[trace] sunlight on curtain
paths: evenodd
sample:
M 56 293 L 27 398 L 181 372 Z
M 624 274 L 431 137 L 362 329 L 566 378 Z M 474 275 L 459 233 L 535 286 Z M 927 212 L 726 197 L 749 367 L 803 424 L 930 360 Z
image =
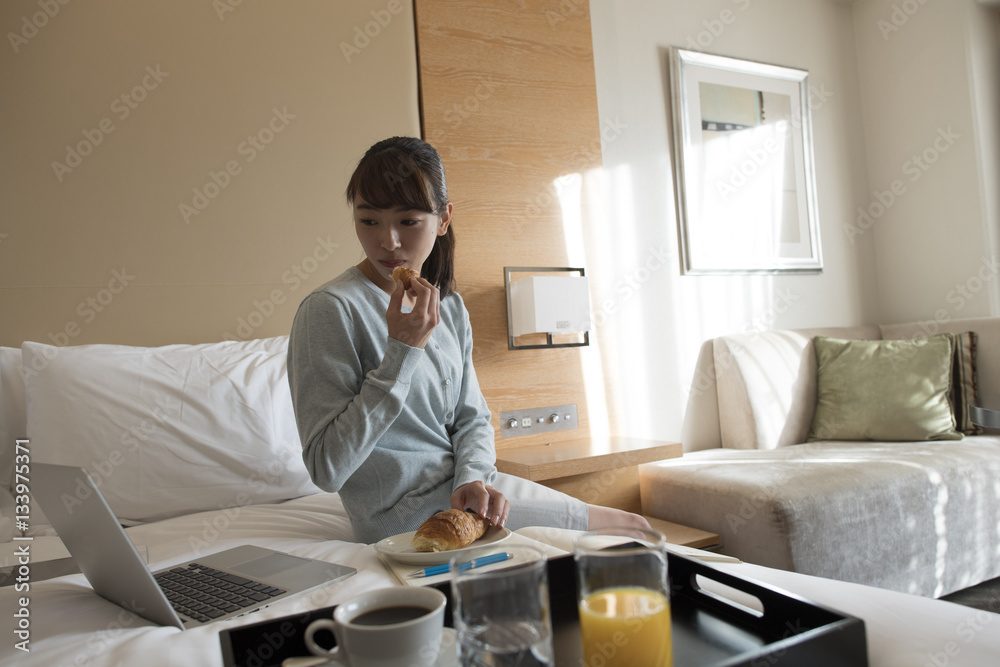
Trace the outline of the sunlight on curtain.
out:
M 586 401 L 586 412 L 591 436 L 610 435 L 609 413 L 605 388 L 607 381 L 602 363 L 602 345 L 598 327 L 601 317 L 597 310 L 594 292 L 596 280 L 594 274 L 595 264 L 590 257 L 585 242 L 582 202 L 583 192 L 583 177 L 579 172 L 558 177 L 553 183 L 560 205 L 568 266 L 583 266 L 589 278 L 592 320 L 589 348 L 581 348 L 581 360 Z
M 739 332 L 749 333 L 773 329 L 778 317 L 787 310 L 776 297 L 776 277 L 771 275 L 705 276 L 678 276 L 676 219 L 671 215 L 652 215 L 637 206 L 637 179 L 645 174 L 629 163 L 560 176 L 553 184 L 558 195 L 569 266 L 583 266 L 589 279 L 593 324 L 590 347 L 581 349 L 588 417 L 593 436 L 612 434 L 639 437 L 678 438 L 700 345 L 709 338 Z M 661 211 L 673 212 L 672 187 L 664 183 Z M 780 205 L 781 197 L 769 197 L 768 209 Z M 784 172 L 776 163 L 775 172 Z
M 640 299 L 649 297 L 648 247 L 637 255 L 635 248 L 642 248 L 641 237 L 643 230 L 635 216 L 631 172 L 627 165 L 611 170 L 597 169 L 562 177 L 557 182 L 568 255 L 572 263 L 584 266 L 590 280 L 593 327 L 590 348 L 583 351 L 582 356 L 588 412 L 592 436 L 619 434 L 621 429 L 611 419 L 629 414 L 629 432 L 649 433 L 647 421 L 656 418 L 650 401 L 647 340 L 646 332 L 649 327 L 643 308 L 637 306 Z

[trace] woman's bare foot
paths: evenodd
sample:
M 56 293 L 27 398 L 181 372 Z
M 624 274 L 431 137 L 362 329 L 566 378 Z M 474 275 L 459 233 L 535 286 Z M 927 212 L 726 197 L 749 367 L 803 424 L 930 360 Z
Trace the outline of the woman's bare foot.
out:
M 627 527 L 651 530 L 651 526 L 645 518 L 637 514 L 618 509 L 588 504 L 588 530 L 595 530 L 603 528 L 622 527 Z

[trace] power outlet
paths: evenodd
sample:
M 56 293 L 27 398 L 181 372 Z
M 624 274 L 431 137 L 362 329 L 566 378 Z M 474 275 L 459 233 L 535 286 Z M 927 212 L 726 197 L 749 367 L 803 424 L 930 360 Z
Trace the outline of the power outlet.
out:
M 564 405 L 511 411 L 501 411 L 500 416 L 501 425 L 500 432 L 500 437 L 512 437 L 574 429 L 578 427 L 577 404 Z

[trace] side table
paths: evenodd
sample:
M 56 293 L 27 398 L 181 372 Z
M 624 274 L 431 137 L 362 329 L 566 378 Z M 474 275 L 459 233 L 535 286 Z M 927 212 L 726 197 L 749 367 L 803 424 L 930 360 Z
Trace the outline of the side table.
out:
M 682 447 L 680 443 L 612 436 L 563 441 L 549 444 L 505 448 L 497 452 L 496 468 L 501 472 L 534 481 L 592 504 L 616 508 L 640 514 L 642 509 L 637 465 L 682 456 Z M 654 528 L 665 534 L 668 542 L 698 548 L 709 548 L 718 544 L 720 538 L 716 534 L 646 516 Z

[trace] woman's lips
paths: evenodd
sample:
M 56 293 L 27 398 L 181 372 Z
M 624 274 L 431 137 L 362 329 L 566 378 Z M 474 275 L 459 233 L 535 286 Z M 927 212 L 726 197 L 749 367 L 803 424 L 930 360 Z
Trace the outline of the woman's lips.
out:
M 379 260 L 379 263 L 388 268 L 393 269 L 399 266 L 402 266 L 405 262 L 402 260 L 391 260 L 393 261 L 385 260 Z

